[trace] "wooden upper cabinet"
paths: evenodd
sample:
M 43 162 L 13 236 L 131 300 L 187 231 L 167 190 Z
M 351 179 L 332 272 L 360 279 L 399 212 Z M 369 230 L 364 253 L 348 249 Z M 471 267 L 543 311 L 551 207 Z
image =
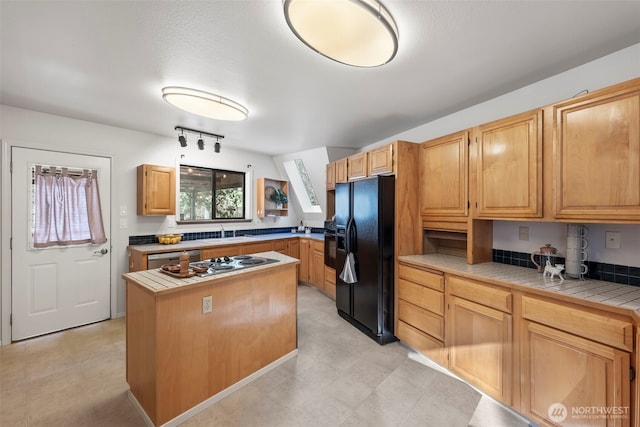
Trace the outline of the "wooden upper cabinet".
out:
M 476 138 L 477 144 L 477 217 L 489 219 L 496 218 L 533 218 L 542 216 L 542 167 L 543 117 L 542 110 L 535 110 L 482 125 L 478 129 Z
M 554 128 L 554 161 L 555 217 L 559 219 L 640 221 L 640 78 L 626 83 L 553 105 Z
M 367 160 L 368 152 L 363 152 L 347 157 L 347 175 L 348 181 L 362 179 L 367 177 Z
M 327 191 L 331 190 L 335 190 L 336 178 L 336 165 L 334 161 L 333 163 L 331 163 L 327 164 L 326 169 L 326 189 Z
M 368 152 L 368 160 L 369 164 L 368 171 L 368 175 L 372 176 L 375 175 L 379 175 L 394 174 L 394 144 L 388 144 L 383 146 L 373 149 Z
M 137 215 L 176 215 L 176 173 L 174 167 L 161 166 L 144 164 L 137 167 Z
M 335 183 L 344 183 L 348 182 L 347 167 L 347 158 L 346 158 L 335 161 Z
M 468 149 L 469 131 L 464 131 L 422 143 L 420 151 L 420 182 L 419 180 L 421 212 L 422 216 L 451 216 L 466 217 L 468 212 Z

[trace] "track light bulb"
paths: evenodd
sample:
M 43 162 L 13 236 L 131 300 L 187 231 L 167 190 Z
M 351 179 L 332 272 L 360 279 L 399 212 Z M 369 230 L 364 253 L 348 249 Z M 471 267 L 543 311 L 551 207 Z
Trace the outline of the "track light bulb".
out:
M 204 150 L 204 141 L 201 137 L 197 142 L 198 148 L 200 150 Z
M 187 146 L 187 141 L 185 136 L 184 135 L 180 135 L 178 138 L 181 147 L 183 147 L 183 148 Z
M 219 142 L 216 142 L 214 146 L 214 149 L 215 153 L 220 153 L 221 146 Z

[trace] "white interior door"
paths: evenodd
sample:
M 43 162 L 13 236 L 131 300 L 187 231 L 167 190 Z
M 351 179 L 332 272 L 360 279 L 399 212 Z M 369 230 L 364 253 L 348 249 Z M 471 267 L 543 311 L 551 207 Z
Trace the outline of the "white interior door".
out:
M 106 158 L 41 150 L 13 147 L 11 152 L 12 166 L 11 196 L 12 216 L 11 286 L 12 292 L 12 340 L 18 340 L 110 318 L 110 265 L 111 261 L 110 240 L 110 159 Z M 41 249 L 33 249 L 32 223 L 33 219 L 32 168 L 34 164 L 61 166 L 77 169 L 97 169 L 103 222 L 107 242 L 100 245 L 89 244 Z

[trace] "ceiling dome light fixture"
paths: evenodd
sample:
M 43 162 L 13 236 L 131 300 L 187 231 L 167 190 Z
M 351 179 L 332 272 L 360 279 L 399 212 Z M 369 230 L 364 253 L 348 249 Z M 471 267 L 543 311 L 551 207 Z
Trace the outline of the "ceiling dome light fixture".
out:
M 162 97 L 170 104 L 187 112 L 217 120 L 234 121 L 238 121 L 245 120 L 248 116 L 248 110 L 243 106 L 227 98 L 199 90 L 181 87 L 166 87 L 162 89 Z
M 284 0 L 283 4 L 285 17 L 288 25 L 295 35 L 305 44 L 322 55 L 341 63 L 359 67 L 373 67 L 385 64 L 395 57 L 398 47 L 398 30 L 392 16 L 382 4 L 376 0 Z

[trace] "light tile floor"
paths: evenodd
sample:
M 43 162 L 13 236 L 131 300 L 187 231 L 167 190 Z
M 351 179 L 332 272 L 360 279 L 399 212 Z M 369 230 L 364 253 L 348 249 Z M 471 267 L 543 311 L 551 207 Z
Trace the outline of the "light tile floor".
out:
M 265 426 L 351 426 L 498 427 L 527 426 L 526 422 L 459 380 L 408 358 L 409 349 L 396 342 L 385 346 L 379 346 L 337 315 L 334 302 L 310 286 L 298 286 L 298 310 L 299 354 L 295 357 L 185 422 L 183 426 Z M 115 319 L 29 340 L 0 348 L 0 425 L 4 427 L 25 426 L 123 426 L 145 426 L 128 399 L 125 369 L 124 319 Z

